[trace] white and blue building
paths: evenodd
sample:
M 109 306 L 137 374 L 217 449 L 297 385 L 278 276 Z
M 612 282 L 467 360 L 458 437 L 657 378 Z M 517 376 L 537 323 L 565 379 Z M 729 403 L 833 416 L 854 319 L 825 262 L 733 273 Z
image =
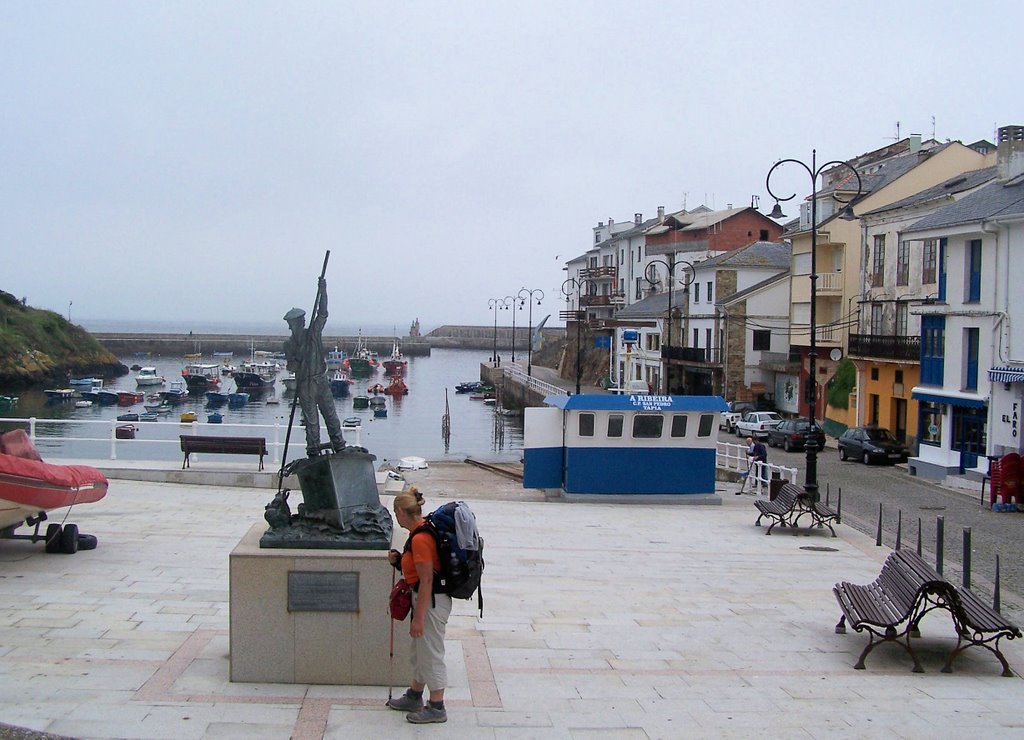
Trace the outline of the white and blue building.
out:
M 568 498 L 595 498 L 603 500 L 652 500 L 680 502 L 707 502 L 714 498 L 716 473 L 716 449 L 720 414 L 728 409 L 724 399 L 717 396 L 595 395 L 547 396 L 544 407 L 526 408 L 524 422 L 524 488 L 561 489 Z

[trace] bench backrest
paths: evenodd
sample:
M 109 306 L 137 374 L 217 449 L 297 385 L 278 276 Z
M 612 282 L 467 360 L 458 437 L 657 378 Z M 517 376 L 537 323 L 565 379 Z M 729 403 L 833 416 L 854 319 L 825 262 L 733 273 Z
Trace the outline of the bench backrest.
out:
M 901 612 L 908 613 L 919 599 L 925 594 L 949 596 L 953 589 L 937 572 L 913 551 L 900 549 L 894 552 L 887 558 L 877 581 L 894 600 Z
M 181 451 L 209 449 L 240 449 L 258 451 L 265 454 L 267 450 L 266 439 L 262 437 L 241 437 L 186 435 L 180 435 Z
M 787 508 L 792 508 L 796 503 L 800 496 L 804 494 L 804 489 L 792 483 L 785 483 L 779 490 L 775 499 L 776 503 Z

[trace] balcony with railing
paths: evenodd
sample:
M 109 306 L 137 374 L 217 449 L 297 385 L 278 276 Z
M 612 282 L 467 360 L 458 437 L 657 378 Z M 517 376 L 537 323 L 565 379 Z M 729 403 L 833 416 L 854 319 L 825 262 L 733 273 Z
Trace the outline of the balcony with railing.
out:
M 618 292 L 614 292 L 607 294 L 595 294 L 589 295 L 585 294 L 580 297 L 580 306 L 585 307 L 618 306 L 625 304 L 625 297 L 624 293 Z
M 914 361 L 920 359 L 920 336 L 907 336 L 864 334 L 850 334 L 848 355 L 856 357 Z
M 597 267 L 591 267 L 580 270 L 580 277 L 593 280 L 602 279 L 613 279 L 617 277 L 617 268 L 614 266 L 601 266 Z
M 661 355 L 663 359 L 668 360 L 706 365 L 721 365 L 721 352 L 720 348 L 698 348 L 662 345 L 661 350 Z

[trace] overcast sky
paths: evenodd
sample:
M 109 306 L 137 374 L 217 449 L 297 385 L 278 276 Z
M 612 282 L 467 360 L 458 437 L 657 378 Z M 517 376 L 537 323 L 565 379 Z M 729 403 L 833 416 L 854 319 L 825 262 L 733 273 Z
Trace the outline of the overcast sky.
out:
M 768 212 L 764 175 L 780 157 L 844 159 L 884 145 L 910 133 L 964 141 L 993 140 L 996 126 L 1024 123 L 1019 57 L 1019 5 L 1003 2 L 804 3 L 796 1 L 684 3 L 626 1 L 481 3 L 421 2 L 0 2 L 0 222 L 0 289 L 66 315 L 70 304 L 76 324 L 98 319 L 275 322 L 293 305 L 309 309 L 326 249 L 332 325 L 397 325 L 401 332 L 418 316 L 426 329 L 441 323 L 492 324 L 488 300 L 535 287 L 548 295 L 533 317 L 558 312 L 564 260 L 588 250 L 596 222 L 696 207 L 749 204 L 754 194 Z M 793 172 L 790 190 L 809 193 L 809 177 Z

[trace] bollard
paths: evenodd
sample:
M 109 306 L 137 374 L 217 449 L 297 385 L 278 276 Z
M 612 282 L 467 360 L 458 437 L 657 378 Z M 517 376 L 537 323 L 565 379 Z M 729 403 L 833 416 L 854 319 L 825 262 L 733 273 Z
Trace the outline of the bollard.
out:
M 969 589 L 971 584 L 971 527 L 964 527 L 962 536 L 963 542 L 963 570 L 962 581 L 964 589 Z
M 920 557 L 922 554 L 922 521 L 920 517 L 918 517 L 917 545 L 917 555 Z
M 829 507 L 830 501 L 830 483 L 826 483 L 826 490 L 825 505 Z
M 837 523 L 842 523 L 842 488 L 838 486 L 837 498 L 836 519 Z
M 944 517 L 938 515 L 936 525 L 936 571 L 941 575 L 943 571 L 944 541 Z
M 897 550 L 901 549 L 902 531 L 902 512 L 901 508 L 898 512 L 898 518 L 895 549 Z
M 876 546 L 882 546 L 882 524 L 883 508 L 881 502 L 879 505 L 879 512 L 877 528 L 876 537 Z

